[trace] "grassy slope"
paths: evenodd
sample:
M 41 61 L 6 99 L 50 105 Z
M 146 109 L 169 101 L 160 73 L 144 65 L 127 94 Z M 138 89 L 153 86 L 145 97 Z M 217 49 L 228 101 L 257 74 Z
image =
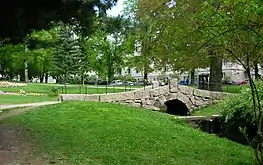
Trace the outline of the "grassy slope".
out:
M 21 90 L 23 90 L 27 92 L 28 93 L 49 93 L 50 89 L 54 87 L 58 89 L 59 93 L 62 93 L 62 89 L 63 85 L 54 84 L 50 84 L 46 85 L 47 84 L 34 83 L 30 83 L 26 86 L 22 87 L 0 87 L 0 91 L 11 92 L 18 92 Z M 81 88 L 81 93 L 86 93 L 86 89 L 82 86 L 82 87 L 79 85 L 68 85 L 67 88 L 67 93 L 72 94 L 79 94 L 80 92 L 80 86 Z M 92 94 L 97 93 L 97 91 L 96 86 L 92 86 L 92 89 L 89 85 L 89 88 L 87 88 L 87 92 L 88 94 Z M 112 92 L 121 92 L 125 90 L 123 89 L 117 89 L 116 87 L 114 91 L 114 87 L 110 86 L 107 90 L 109 93 Z M 104 87 L 102 88 L 98 88 L 98 93 L 105 93 L 106 91 L 106 88 Z M 128 88 L 127 86 L 127 90 L 131 90 Z
M 55 98 L 51 98 L 47 96 L 24 96 L 8 95 L 0 95 L 0 105 L 7 104 L 14 104 L 31 103 L 37 102 L 50 101 L 54 101 L 57 99 Z
M 66 102 L 59 105 L 48 106 L 38 108 L 23 115 L 10 118 L 7 123 L 23 126 L 33 140 L 33 142 L 49 155 L 52 155 L 55 161 L 62 157 L 67 161 L 73 164 L 103 164 L 107 165 L 126 164 L 144 164 L 155 165 L 165 164 L 188 165 L 248 165 L 253 163 L 251 150 L 247 147 L 242 146 L 238 144 L 192 129 L 177 121 L 171 116 L 165 114 L 143 110 L 136 108 L 110 104 L 104 103 L 94 103 Z

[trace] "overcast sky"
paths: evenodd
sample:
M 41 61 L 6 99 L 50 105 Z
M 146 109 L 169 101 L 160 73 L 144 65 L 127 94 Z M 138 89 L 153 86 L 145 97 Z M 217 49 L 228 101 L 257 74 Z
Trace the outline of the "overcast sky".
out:
M 107 11 L 107 14 L 111 16 L 118 16 L 121 12 L 123 8 L 123 1 L 125 0 L 118 0 L 117 5 L 113 7 L 112 8 L 112 9 Z

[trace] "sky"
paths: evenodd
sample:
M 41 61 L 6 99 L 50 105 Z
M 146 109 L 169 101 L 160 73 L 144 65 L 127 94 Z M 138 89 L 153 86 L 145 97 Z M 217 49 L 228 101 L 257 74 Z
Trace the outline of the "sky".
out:
M 118 0 L 117 5 L 113 7 L 109 10 L 107 12 L 108 15 L 111 16 L 118 16 L 121 12 L 123 8 L 123 1 L 125 0 Z

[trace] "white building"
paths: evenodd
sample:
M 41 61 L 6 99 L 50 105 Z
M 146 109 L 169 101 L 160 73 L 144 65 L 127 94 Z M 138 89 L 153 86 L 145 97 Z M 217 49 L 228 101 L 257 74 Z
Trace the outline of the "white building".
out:
M 223 79 L 225 80 L 237 82 L 241 82 L 249 79 L 246 72 L 242 65 L 235 63 L 227 62 L 223 62 L 222 69 L 223 75 Z M 137 80 L 142 80 L 143 78 L 143 73 L 139 72 L 136 68 L 125 68 L 121 70 L 121 75 L 129 75 L 133 77 Z M 200 75 L 205 74 L 209 74 L 210 72 L 210 68 L 200 68 L 195 70 L 195 81 L 197 82 L 199 74 Z M 162 73 L 163 72 L 155 70 L 154 72 L 148 73 L 148 79 L 149 81 L 158 80 L 158 79 Z M 186 72 L 185 73 L 181 73 L 179 76 L 179 80 L 184 80 L 189 79 L 190 81 L 190 73 Z M 169 77 L 170 75 L 179 74 L 168 70 L 167 68 L 167 71 L 165 71 L 163 76 L 165 77 Z M 260 73 L 258 74 L 263 75 L 263 71 L 260 67 L 259 72 Z M 251 72 L 253 79 L 255 75 L 255 74 L 253 70 Z

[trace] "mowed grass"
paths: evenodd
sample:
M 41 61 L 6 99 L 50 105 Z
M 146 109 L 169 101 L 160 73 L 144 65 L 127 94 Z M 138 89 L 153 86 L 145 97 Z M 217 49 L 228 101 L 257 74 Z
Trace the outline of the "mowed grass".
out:
M 242 89 L 244 85 L 223 85 L 222 88 L 223 93 L 224 92 L 233 93 L 239 93 Z
M 15 104 L 32 103 L 39 102 L 50 101 L 54 101 L 57 99 L 55 98 L 51 98 L 47 96 L 24 96 L 20 95 L 22 96 L 14 95 L 0 95 L 0 105 L 9 104 Z
M 233 93 L 239 93 L 243 87 L 245 85 L 222 85 L 222 92 Z M 188 85 L 195 88 L 197 88 L 197 86 L 195 85 Z
M 65 90 L 63 85 L 55 84 L 48 84 L 32 83 L 28 83 L 27 86 L 19 87 L 0 87 L 0 91 L 9 92 L 18 92 L 21 90 L 23 90 L 28 93 L 41 93 L 48 94 L 52 88 L 54 88 L 58 89 L 58 92 L 61 93 L 65 93 Z M 105 92 L 110 93 L 121 92 L 125 91 L 125 87 L 121 87 L 121 89 L 117 87 L 109 86 L 108 85 L 107 90 L 105 86 L 99 86 L 98 88 L 95 86 L 87 86 L 87 89 L 85 86 L 81 85 L 67 85 L 66 90 L 67 88 L 67 94 L 78 94 L 83 93 L 81 94 L 86 94 L 107 93 Z M 133 90 L 128 87 L 126 89 L 127 91 L 131 90 Z
M 14 116 L 3 122 L 10 125 L 19 126 L 24 128 L 27 139 L 32 141 L 37 151 L 41 151 L 43 155 L 49 155 L 49 159 L 59 164 L 90 165 L 115 165 L 119 164 L 140 165 L 144 164 L 149 165 L 172 165 L 252 165 L 254 161 L 252 150 L 248 147 L 211 135 L 195 130 L 191 128 L 167 114 L 136 108 L 107 103 L 79 102 L 64 102 L 63 104 L 41 107 L 19 116 Z
M 211 104 L 213 105 L 209 105 L 205 107 L 197 109 L 190 115 L 195 116 L 209 116 L 216 115 L 220 115 L 220 113 L 224 110 L 218 111 L 217 106 L 217 104 Z

